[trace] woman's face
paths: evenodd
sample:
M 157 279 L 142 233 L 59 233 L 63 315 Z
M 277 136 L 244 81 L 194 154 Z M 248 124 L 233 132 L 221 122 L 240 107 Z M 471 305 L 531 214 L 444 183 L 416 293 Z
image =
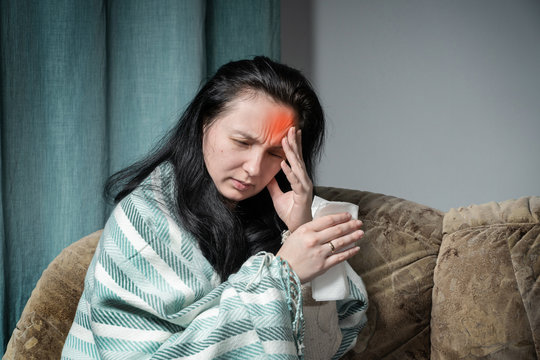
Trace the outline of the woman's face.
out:
M 280 142 L 290 128 L 294 125 L 295 113 L 290 107 L 277 103 L 264 94 L 258 93 L 250 96 L 241 96 L 232 101 L 227 110 L 204 130 L 203 141 L 203 154 L 206 167 L 219 192 L 226 198 L 236 202 L 246 199 L 259 193 L 279 171 L 281 162 L 286 158 Z

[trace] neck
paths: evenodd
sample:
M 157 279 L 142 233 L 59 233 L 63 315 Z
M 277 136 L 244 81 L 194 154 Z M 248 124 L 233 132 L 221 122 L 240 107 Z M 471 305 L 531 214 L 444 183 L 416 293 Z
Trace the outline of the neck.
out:
M 236 201 L 231 200 L 226 198 L 220 194 L 221 199 L 225 205 L 230 211 L 234 211 L 237 206 L 238 202 Z

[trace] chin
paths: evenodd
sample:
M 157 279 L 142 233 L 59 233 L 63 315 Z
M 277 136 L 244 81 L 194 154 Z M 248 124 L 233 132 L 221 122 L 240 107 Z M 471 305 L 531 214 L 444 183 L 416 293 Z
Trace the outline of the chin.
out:
M 222 196 L 231 201 L 233 201 L 237 202 L 245 200 L 254 196 L 256 195 L 261 191 L 250 191 L 242 192 L 235 189 L 226 189 L 229 191 L 219 192 L 223 195 Z
M 224 196 L 229 200 L 237 202 L 245 200 L 256 195 L 255 193 L 252 193 L 248 194 L 232 194 L 229 196 Z

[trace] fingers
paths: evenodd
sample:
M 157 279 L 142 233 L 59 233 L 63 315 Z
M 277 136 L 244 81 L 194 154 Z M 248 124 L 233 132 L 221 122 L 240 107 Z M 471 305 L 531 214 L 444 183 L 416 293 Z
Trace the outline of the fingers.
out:
M 301 148 L 301 130 L 296 130 L 296 128 L 295 127 L 291 127 L 284 138 L 286 142 L 286 143 L 294 153 L 297 156 L 298 160 L 303 160 Z
M 328 257 L 325 262 L 326 267 L 329 268 L 349 259 L 357 254 L 360 250 L 359 246 L 355 246 L 347 250 L 337 253 L 334 254 Z
M 292 170 L 290 166 L 284 161 L 282 161 L 281 164 L 281 168 L 286 176 L 291 186 L 295 185 L 300 184 L 300 180 L 298 178 Z
M 285 152 L 287 159 L 291 165 L 291 167 L 298 166 L 301 168 L 303 164 L 303 161 L 301 151 L 301 135 L 301 131 L 295 131 L 295 127 L 291 127 L 285 136 L 282 140 L 282 146 Z
M 302 155 L 301 144 L 301 131 L 295 131 L 295 127 L 291 127 L 286 135 L 282 140 L 282 146 L 289 164 L 288 166 L 284 161 L 281 166 L 294 191 L 300 191 L 303 189 L 309 191 L 312 186 L 311 181 L 306 170 Z M 303 188 L 298 188 L 299 184 Z
M 328 257 L 334 254 L 339 253 L 347 249 L 356 244 L 357 241 L 361 239 L 364 234 L 363 230 L 354 230 L 346 235 L 329 241 L 323 244 L 323 246 L 328 246 L 329 252 Z
M 351 214 L 347 212 L 342 212 L 344 213 L 340 213 L 323 216 L 315 219 L 305 226 L 309 227 L 311 231 L 312 230 L 316 232 L 320 232 L 324 230 L 335 226 L 336 225 L 347 222 L 351 219 Z M 324 239 L 327 241 L 332 239 Z
M 302 282 L 308 281 L 314 277 L 324 272 L 333 266 L 350 258 L 359 253 L 359 247 L 355 246 L 357 241 L 361 239 L 364 233 L 360 228 L 363 222 L 355 219 L 351 219 L 351 214 L 346 212 L 319 217 L 306 223 L 293 232 L 288 239 L 284 243 L 277 255 L 288 261 L 290 265 L 300 278 Z
M 325 240 L 325 242 L 331 241 L 352 233 L 360 229 L 362 225 L 362 221 L 353 219 L 352 220 L 327 228 L 319 233 L 320 237 Z M 334 246 L 336 243 L 334 241 Z
M 312 221 L 312 230 L 317 233 L 313 235 L 315 246 L 321 246 L 328 250 L 328 257 L 341 252 L 349 248 L 362 238 L 364 232 L 360 229 L 362 225 L 362 221 L 351 218 L 349 213 L 343 213 L 341 214 L 330 215 L 318 218 Z M 322 230 L 316 231 L 321 228 L 324 228 Z

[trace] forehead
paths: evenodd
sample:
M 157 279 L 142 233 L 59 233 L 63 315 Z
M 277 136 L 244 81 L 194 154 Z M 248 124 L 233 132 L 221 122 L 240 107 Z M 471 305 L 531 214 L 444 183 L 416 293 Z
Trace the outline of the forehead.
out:
M 294 126 L 295 122 L 295 112 L 291 107 L 275 101 L 266 95 L 256 94 L 257 95 L 243 96 L 239 97 L 231 102 L 224 114 L 217 119 L 211 127 L 215 125 L 224 131 L 241 133 L 261 142 L 279 144 L 281 140 L 285 135 L 290 127 Z

